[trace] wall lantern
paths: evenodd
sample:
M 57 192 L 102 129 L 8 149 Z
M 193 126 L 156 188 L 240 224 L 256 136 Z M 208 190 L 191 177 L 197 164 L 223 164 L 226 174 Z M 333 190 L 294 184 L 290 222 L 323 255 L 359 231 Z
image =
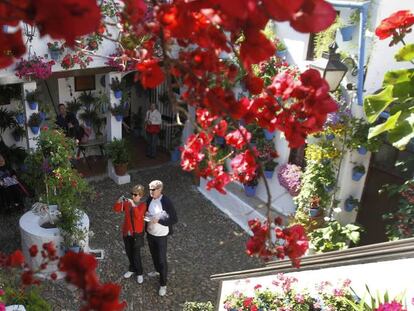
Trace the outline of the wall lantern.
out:
M 329 86 L 331 92 L 337 89 L 348 70 L 348 68 L 345 64 L 341 62 L 340 56 L 336 51 L 338 47 L 337 43 L 333 42 L 329 47 L 329 52 L 324 52 L 321 58 L 316 60 L 310 64 L 310 68 L 313 68 L 319 71 L 322 77 L 328 82 Z
M 36 29 L 35 26 L 30 25 L 26 23 L 24 23 L 24 34 L 29 42 L 32 42 L 33 38 L 34 37 L 36 33 Z

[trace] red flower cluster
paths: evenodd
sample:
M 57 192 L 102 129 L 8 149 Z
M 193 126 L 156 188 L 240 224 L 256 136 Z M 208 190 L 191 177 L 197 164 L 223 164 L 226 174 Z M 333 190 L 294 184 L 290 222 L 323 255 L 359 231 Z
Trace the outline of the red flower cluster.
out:
M 109 283 L 101 284 L 96 274 L 95 270 L 97 266 L 96 258 L 92 255 L 84 253 L 78 253 L 68 252 L 65 256 L 60 259 L 59 266 L 60 271 L 65 272 L 67 282 L 71 283 L 78 287 L 82 292 L 82 298 L 85 303 L 81 311 L 92 310 L 108 311 L 110 310 L 115 311 L 124 309 L 127 303 L 123 302 L 119 302 L 120 286 L 116 284 Z
M 22 56 L 26 50 L 23 43 L 22 34 L 20 30 L 14 33 L 5 33 L 2 25 L 17 26 L 22 22 L 37 26 L 42 36 L 47 34 L 56 39 L 65 39 L 68 44 L 73 45 L 75 38 L 93 32 L 99 28 L 101 20 L 101 13 L 96 0 L 86 0 L 82 1 L 72 0 L 63 0 L 59 1 L 49 0 L 28 0 L 26 1 L 4 1 L 0 3 L 0 68 L 8 67 L 12 62 L 14 58 L 18 58 Z
M 298 267 L 300 266 L 300 259 L 305 253 L 308 248 L 308 241 L 303 226 L 299 225 L 295 225 L 283 229 L 279 227 L 281 224 L 281 218 L 275 219 L 276 228 L 274 231 L 277 239 L 274 244 L 271 240 L 270 226 L 266 221 L 262 224 L 258 219 L 250 220 L 248 224 L 254 235 L 247 241 L 246 250 L 247 254 L 251 256 L 256 255 L 268 260 L 272 257 L 276 256 L 280 259 L 284 259 L 287 255 L 292 262 L 293 266 Z
M 380 25 L 376 28 L 375 33 L 381 41 L 391 36 L 393 37 L 392 42 L 391 40 L 390 46 L 394 45 L 404 38 L 405 34 L 411 32 L 411 27 L 414 23 L 414 15 L 408 10 L 403 10 L 396 12 L 391 15 L 387 18 L 381 21 Z

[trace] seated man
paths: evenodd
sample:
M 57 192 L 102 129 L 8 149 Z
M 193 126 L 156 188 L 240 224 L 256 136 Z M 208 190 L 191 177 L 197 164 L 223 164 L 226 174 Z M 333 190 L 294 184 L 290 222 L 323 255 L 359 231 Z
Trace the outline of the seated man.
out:
M 20 184 L 13 170 L 7 166 L 4 158 L 0 153 L 0 211 L 12 210 L 17 208 L 24 209 L 23 198 L 26 194 L 23 190 L 27 191 L 24 186 Z
M 59 110 L 57 118 L 56 123 L 59 127 L 63 129 L 67 136 L 70 137 L 74 138 L 78 141 L 77 142 L 81 141 L 81 140 L 85 133 L 84 129 L 79 125 L 79 122 L 74 114 L 66 111 L 66 108 L 64 104 L 59 104 L 58 109 Z

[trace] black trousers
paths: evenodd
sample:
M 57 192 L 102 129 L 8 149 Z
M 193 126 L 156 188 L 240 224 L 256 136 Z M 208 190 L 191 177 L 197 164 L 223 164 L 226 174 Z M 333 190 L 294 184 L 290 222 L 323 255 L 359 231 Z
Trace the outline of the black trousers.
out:
M 166 286 L 167 282 L 168 265 L 167 264 L 167 236 L 154 236 L 147 233 L 147 239 L 154 266 L 156 271 L 160 273 L 160 286 Z
M 140 241 L 139 241 L 135 238 L 131 236 L 125 236 L 123 237 L 127 258 L 128 256 L 129 264 L 129 271 L 134 272 L 138 275 L 142 275 L 143 274 L 143 270 L 141 258 L 141 249 L 142 245 Z

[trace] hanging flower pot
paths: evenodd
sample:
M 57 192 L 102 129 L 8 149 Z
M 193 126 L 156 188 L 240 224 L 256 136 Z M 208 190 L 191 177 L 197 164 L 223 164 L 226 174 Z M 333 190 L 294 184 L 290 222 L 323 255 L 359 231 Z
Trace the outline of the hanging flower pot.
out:
M 171 160 L 172 162 L 176 162 L 179 161 L 181 154 L 181 153 L 178 147 L 176 147 L 171 153 Z
M 286 49 L 284 50 L 280 50 L 276 51 L 276 56 L 283 59 L 286 59 L 287 55 L 287 51 Z
M 42 121 L 46 120 L 46 113 L 42 111 L 40 112 L 39 113 L 40 117 Z
M 354 210 L 354 209 L 358 207 L 359 203 L 359 201 L 351 196 L 345 200 L 345 206 L 344 204 L 345 210 L 345 211 L 350 212 Z
M 272 179 L 273 175 L 274 175 L 274 171 L 273 170 L 271 171 L 265 170 L 264 172 L 264 176 L 268 179 Z
M 215 144 L 220 145 L 224 145 L 225 143 L 225 138 L 221 136 L 216 136 L 214 140 L 215 142 Z
M 367 148 L 363 146 L 362 146 L 357 149 L 357 150 L 359 154 L 364 155 L 367 153 Z
M 320 215 L 320 211 L 319 207 L 315 208 L 314 209 L 313 207 L 309 209 L 309 216 L 312 217 L 318 217 Z
M 335 137 L 336 136 L 332 133 L 325 135 L 326 139 L 329 140 L 333 140 Z
M 246 196 L 251 197 L 255 196 L 256 194 L 256 190 L 257 186 L 254 186 L 244 185 L 244 188 Z
M 37 108 L 37 102 L 33 102 L 29 101 L 28 104 L 29 108 L 32 110 L 36 110 Z
M 115 115 L 115 117 L 116 121 L 121 122 L 123 121 L 123 116 L 121 115 Z
M 31 126 L 30 128 L 33 134 L 36 135 L 39 133 L 40 127 L 38 126 Z
M 120 99 L 122 96 L 122 91 L 120 90 L 116 90 L 118 91 L 114 91 L 114 95 L 116 99 Z
M 92 121 L 88 119 L 86 121 L 85 119 L 85 124 L 87 127 L 91 127 L 92 125 Z
M 334 188 L 334 185 L 325 185 L 323 186 L 325 191 L 327 192 L 331 192 Z
M 61 52 L 59 51 L 53 50 L 49 50 L 50 56 L 51 59 L 55 61 L 58 61 L 60 57 Z
M 355 25 L 348 25 L 350 26 L 341 27 L 340 30 L 342 36 L 342 40 L 346 42 L 347 41 L 351 41 L 352 39 L 353 34 L 355 29 Z
M 16 118 L 17 123 L 20 125 L 24 124 L 25 121 L 25 117 L 23 113 L 18 113 L 15 118 Z
M 359 181 L 365 173 L 365 167 L 362 165 L 358 165 L 353 168 L 352 175 L 352 179 L 355 181 Z
M 264 134 L 266 140 L 271 140 L 273 139 L 275 135 L 275 131 L 273 131 L 271 132 L 266 129 L 263 130 Z

